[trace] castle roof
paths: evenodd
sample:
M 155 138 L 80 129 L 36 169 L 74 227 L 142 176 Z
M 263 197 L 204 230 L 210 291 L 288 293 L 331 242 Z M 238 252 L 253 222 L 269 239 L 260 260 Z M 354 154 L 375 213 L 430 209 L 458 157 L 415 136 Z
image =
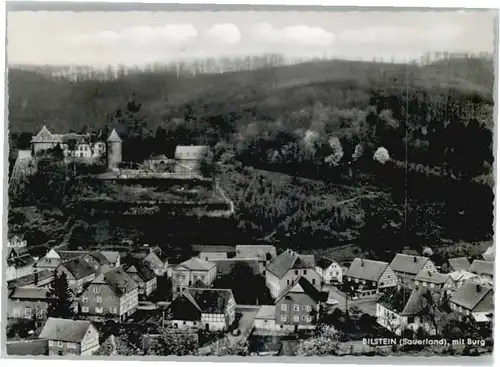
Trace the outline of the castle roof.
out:
M 119 136 L 115 129 L 113 129 L 107 140 L 109 142 L 121 142 L 122 140 Z

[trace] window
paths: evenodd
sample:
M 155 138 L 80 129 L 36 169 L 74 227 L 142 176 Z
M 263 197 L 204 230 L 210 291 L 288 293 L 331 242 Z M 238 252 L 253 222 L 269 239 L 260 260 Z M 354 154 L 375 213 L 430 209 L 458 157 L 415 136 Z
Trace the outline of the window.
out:
M 307 270 L 303 270 L 303 275 L 306 275 L 307 274 Z
M 434 288 L 435 284 L 434 283 L 430 283 L 430 287 L 433 288 Z
M 415 285 L 419 285 L 419 281 L 417 280 L 415 280 Z
M 282 304 L 281 307 L 282 312 L 283 311 L 287 311 L 287 304 Z
M 298 275 L 299 271 L 298 273 L 298 270 L 295 270 L 295 275 Z
M 102 303 L 102 297 L 101 296 L 97 296 L 96 298 L 96 302 L 98 303 Z
M 103 313 L 103 308 L 101 307 L 95 307 L 95 312 L 98 313 Z
M 301 311 L 300 310 L 300 305 L 296 304 L 292 307 L 294 307 L 294 311 L 297 312 Z
M 84 313 L 88 313 L 89 311 L 89 307 L 85 306 L 82 307 L 82 312 Z
M 287 285 L 290 285 L 290 280 L 287 280 Z
M 63 346 L 63 342 L 62 341 L 58 341 L 58 346 L 61 347 Z
M 82 298 L 82 302 L 86 303 L 87 301 L 88 303 L 88 297 L 87 296 L 83 296 Z
M 312 279 L 312 284 L 315 285 L 315 279 Z
M 414 323 L 414 317 L 410 316 L 408 318 L 408 324 L 410 324 Z
M 311 306 L 310 305 L 306 305 L 306 311 L 309 312 L 312 310 Z
M 53 340 L 49 340 L 48 345 L 50 346 L 48 347 L 53 347 L 54 345 L 54 341 Z
M 302 310 L 305 311 L 306 311 L 306 305 L 302 305 Z
M 32 312 L 31 308 L 27 308 L 29 307 L 25 308 L 25 317 L 27 318 L 31 318 L 32 316 Z
M 286 322 L 287 318 L 287 316 L 285 315 L 281 315 L 281 321 Z
M 98 287 L 94 287 L 93 290 L 94 293 L 99 294 L 100 292 L 100 288 Z
M 294 315 L 296 316 L 293 316 L 293 321 L 295 322 L 299 322 L 300 317 L 298 315 Z
M 302 320 L 305 321 L 307 320 L 306 316 L 302 316 Z
M 116 307 L 112 307 L 108 310 L 112 313 L 116 313 L 117 312 L 117 308 Z
M 306 321 L 311 322 L 312 320 L 312 316 L 307 316 L 306 319 Z

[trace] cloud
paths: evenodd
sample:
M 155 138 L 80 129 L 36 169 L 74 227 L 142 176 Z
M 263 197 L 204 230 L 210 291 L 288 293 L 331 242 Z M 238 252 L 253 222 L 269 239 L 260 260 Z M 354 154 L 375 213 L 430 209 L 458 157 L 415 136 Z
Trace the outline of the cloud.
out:
M 331 46 L 334 42 L 336 37 L 334 33 L 328 32 L 322 28 L 303 25 L 298 25 L 281 28 L 275 28 L 271 25 L 266 23 L 262 23 L 255 26 L 253 30 L 253 35 L 260 40 L 275 44 L 283 44 L 310 47 L 326 47 Z
M 141 26 L 137 26 L 124 28 L 118 31 L 112 31 L 108 30 L 84 34 L 79 34 L 68 39 L 68 41 L 76 41 L 80 43 L 90 44 L 94 43 L 101 44 L 110 44 L 122 42 L 132 42 L 137 44 L 166 43 L 176 45 L 188 42 L 197 38 L 199 32 L 190 24 L 167 24 L 159 27 Z
M 440 25 L 438 26 L 425 28 L 409 26 L 380 26 L 349 30 L 339 34 L 338 40 L 344 43 L 373 43 L 390 45 L 397 44 L 402 44 L 411 45 L 412 42 L 425 42 L 429 44 L 437 43 L 450 40 L 458 36 L 462 33 L 462 28 L 455 25 Z
M 239 29 L 236 25 L 227 23 L 217 24 L 210 28 L 207 33 L 208 38 L 209 38 L 216 43 L 220 43 L 226 45 L 236 45 L 240 43 L 241 37 L 241 33 Z

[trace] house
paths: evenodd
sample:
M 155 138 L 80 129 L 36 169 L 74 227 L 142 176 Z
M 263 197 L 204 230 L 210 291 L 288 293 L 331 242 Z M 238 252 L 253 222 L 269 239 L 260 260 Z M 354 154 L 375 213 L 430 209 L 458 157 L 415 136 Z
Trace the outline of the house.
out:
M 420 271 L 424 270 L 434 272 L 438 272 L 433 262 L 429 258 L 421 256 L 402 254 L 398 252 L 390 264 L 391 268 L 398 277 L 400 281 L 405 282 L 414 278 Z
M 38 338 L 48 340 L 48 349 L 49 355 L 53 356 L 57 355 L 62 356 L 77 355 L 88 356 L 99 349 L 99 335 L 97 330 L 91 321 L 62 319 L 58 318 L 49 318 L 43 328 Z
M 494 300 L 493 287 L 479 283 L 469 278 L 456 292 L 449 301 L 451 309 L 463 315 L 472 316 L 476 322 L 486 322 L 490 320 L 490 316 L 493 312 L 494 308 L 493 298 Z
M 414 332 L 421 328 L 431 335 L 435 335 L 436 331 L 431 322 L 424 317 L 422 312 L 428 305 L 429 290 L 424 288 L 412 289 L 402 286 L 397 291 L 385 293 L 379 300 L 376 307 L 376 315 L 378 324 L 389 330 L 397 335 L 401 336 L 406 329 L 410 329 Z
M 7 266 L 6 270 L 5 279 L 8 281 L 19 278 L 29 275 L 33 273 L 37 270 L 35 266 L 36 260 L 27 252 L 27 248 L 25 247 L 18 248 L 14 247 L 8 247 L 7 252 Z
M 449 268 L 451 272 L 455 271 L 464 270 L 468 270 L 470 266 L 470 263 L 466 257 L 458 257 L 456 258 L 452 258 L 448 260 Z
M 269 263 L 277 256 L 276 247 L 271 245 L 236 245 L 236 257 L 241 258 L 257 258 L 261 266 L 263 273 Z
M 261 305 L 254 319 L 254 327 L 258 333 L 258 331 L 276 331 L 276 305 Z
M 293 332 L 300 330 L 311 330 L 316 327 L 317 317 L 319 310 L 320 304 L 325 298 L 322 293 L 313 286 L 306 277 L 300 276 L 281 293 L 275 302 L 275 329 Z
M 397 286 L 397 277 L 390 265 L 386 262 L 377 261 L 359 258 L 355 258 L 348 269 L 343 278 L 343 287 L 346 293 L 353 293 L 359 296 L 363 296 L 374 295 L 391 288 Z
M 51 249 L 51 250 L 47 252 L 47 254 L 39 259 L 34 265 L 37 270 L 37 271 L 48 270 L 54 270 L 61 264 L 62 260 L 60 256 L 56 250 L 55 249 Z
M 108 259 L 99 251 L 90 251 L 92 252 L 84 251 L 77 251 L 59 250 L 57 252 L 62 262 L 79 258 L 86 262 L 95 269 L 96 274 L 99 274 L 108 270 L 112 267 Z
M 104 255 L 109 262 L 111 268 L 115 268 L 120 266 L 120 253 L 117 251 L 101 251 L 102 255 Z
M 492 245 L 482 254 L 483 259 L 487 261 L 494 261 L 495 255 L 495 247 L 496 246 Z
M 494 273 L 494 261 L 474 260 L 468 270 L 468 272 L 493 279 Z
M 65 273 L 67 277 L 68 283 L 71 289 L 77 293 L 81 292 L 85 284 L 90 282 L 95 279 L 96 275 L 96 269 L 91 265 L 84 260 L 80 258 L 75 258 L 62 263 L 56 268 L 57 274 Z
M 340 265 L 335 261 L 326 257 L 322 257 L 316 261 L 316 271 L 322 278 L 324 284 L 333 284 L 342 282 L 342 270 Z
M 79 313 L 83 314 L 86 318 L 90 318 L 95 321 L 99 321 L 103 319 L 113 319 L 117 321 L 123 321 L 135 312 L 138 306 L 138 292 L 139 288 L 137 284 L 122 268 L 118 267 L 101 274 L 88 284 L 79 297 Z
M 224 259 L 212 260 L 212 262 L 216 264 L 217 273 L 217 277 L 220 277 L 228 275 L 232 273 L 234 268 L 240 266 L 248 267 L 254 275 L 261 274 L 261 269 L 259 261 L 257 258 L 252 258 L 248 259 L 244 258 L 240 258 L 234 257 L 236 258 Z
M 196 253 L 198 253 L 198 257 L 206 261 L 210 261 L 220 259 L 224 259 L 231 258 L 235 256 L 235 246 L 227 245 L 193 245 L 192 250 Z
M 192 145 L 188 146 L 184 146 L 178 145 L 175 150 L 174 157 L 177 164 L 176 166 L 176 170 L 180 170 L 183 172 L 188 171 L 199 171 L 201 164 L 202 160 L 210 156 L 210 150 L 209 146 L 198 146 Z
M 429 290 L 434 291 L 440 292 L 452 290 L 454 286 L 454 282 L 449 274 L 442 274 L 425 270 L 421 270 L 414 279 L 414 283 L 415 287 L 419 287 L 431 289 Z
M 185 289 L 194 285 L 198 280 L 208 287 L 212 284 L 216 277 L 217 273 L 216 264 L 194 257 L 176 266 L 172 271 L 172 292 L 174 296 L 180 293 Z
M 138 261 L 134 261 L 124 266 L 123 265 L 124 270 L 133 280 L 138 286 L 138 294 L 141 296 L 147 297 L 151 295 L 157 288 L 157 278 L 153 270 L 146 263 Z
M 291 250 L 286 250 L 271 261 L 266 268 L 265 277 L 266 275 L 266 284 L 270 291 L 272 297 L 276 298 L 300 276 L 304 277 L 309 280 L 310 283 L 319 290 L 321 287 L 321 277 L 316 271 L 316 266 L 313 255 L 300 255 Z
M 10 290 L 18 287 L 27 288 L 48 288 L 54 276 L 54 272 L 51 270 L 42 270 L 23 277 L 11 280 L 7 282 L 7 288 Z
M 43 319 L 46 317 L 48 306 L 47 288 L 14 288 L 9 294 L 7 304 L 7 319 L 16 318 L 31 319 L 35 317 L 38 319 Z
M 142 261 L 146 263 L 154 272 L 158 276 L 163 276 L 167 270 L 168 266 L 168 260 L 159 247 L 155 247 L 153 248 L 149 248 L 148 252 L 134 253 L 132 255 L 133 257 Z
M 171 318 L 170 322 L 173 327 L 179 329 L 188 329 L 197 328 L 207 330 L 225 330 L 232 324 L 235 319 L 235 309 L 236 303 L 231 290 L 227 289 L 195 288 L 187 288 L 177 297 L 174 300 L 170 306 Z
M 31 143 L 32 152 L 35 154 L 60 146 L 65 157 L 80 158 L 86 159 L 102 157 L 106 151 L 106 143 L 103 141 L 92 142 L 91 139 L 90 134 L 78 134 L 74 133 L 60 134 L 52 134 L 44 125 L 37 135 L 32 138 Z

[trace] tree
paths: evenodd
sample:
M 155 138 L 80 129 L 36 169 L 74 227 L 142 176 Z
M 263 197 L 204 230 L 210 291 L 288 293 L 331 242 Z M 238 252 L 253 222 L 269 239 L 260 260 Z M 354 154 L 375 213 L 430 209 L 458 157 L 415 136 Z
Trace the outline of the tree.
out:
M 353 161 L 356 161 L 362 157 L 363 153 L 363 147 L 361 144 L 357 144 L 355 147 L 354 151 L 352 155 L 352 157 Z
M 301 356 L 317 356 L 334 355 L 337 353 L 339 342 L 339 334 L 335 328 L 331 326 L 324 325 L 318 331 L 316 335 L 309 339 L 301 340 L 299 346 L 297 354 Z
M 390 160 L 390 158 L 389 153 L 386 148 L 382 147 L 379 147 L 375 152 L 373 158 L 376 161 L 382 164 L 388 163 L 386 162 Z
M 233 344 L 229 340 L 227 336 L 222 339 L 217 340 L 211 344 L 208 351 L 203 353 L 202 355 L 213 356 L 232 356 L 236 355 L 241 356 L 245 356 L 249 355 L 249 342 L 246 340 L 241 340 Z
M 59 274 L 55 269 L 52 281 L 50 283 L 48 293 L 47 291 L 48 305 L 47 316 L 52 317 L 70 319 L 74 316 L 74 311 L 72 305 L 73 294 L 69 287 L 66 274 L 63 271 Z
M 173 355 L 180 356 L 191 355 L 195 354 L 198 347 L 197 335 L 179 333 L 169 326 L 163 330 L 163 332 L 148 351 L 149 355 L 166 356 Z
M 328 142 L 329 146 L 330 147 L 332 152 L 330 155 L 325 158 L 325 163 L 326 163 L 330 166 L 335 167 L 339 165 L 341 160 L 342 159 L 344 154 L 343 150 L 342 145 L 338 137 L 331 137 Z
M 116 355 L 123 356 L 142 355 L 143 353 L 141 349 L 134 347 L 127 342 L 126 334 L 116 337 L 112 335 L 102 343 L 97 351 L 92 355 L 107 356 L 111 356 Z

